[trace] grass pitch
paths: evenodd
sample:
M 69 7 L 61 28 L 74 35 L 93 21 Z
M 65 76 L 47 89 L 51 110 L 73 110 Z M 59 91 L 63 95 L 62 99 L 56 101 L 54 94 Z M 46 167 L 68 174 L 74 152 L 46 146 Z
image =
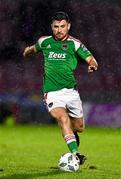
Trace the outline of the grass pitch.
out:
M 61 172 L 57 167 L 58 160 L 63 153 L 68 152 L 68 149 L 60 134 L 60 130 L 57 126 L 37 125 L 38 126 L 26 125 L 17 125 L 12 127 L 8 126 L 0 126 L 0 178 L 3 179 L 120 179 L 121 177 L 121 129 L 97 128 L 87 128 L 83 134 L 80 134 L 81 141 L 81 145 L 79 151 L 85 154 L 88 158 L 87 162 L 82 166 L 78 172 L 71 173 L 69 172 Z

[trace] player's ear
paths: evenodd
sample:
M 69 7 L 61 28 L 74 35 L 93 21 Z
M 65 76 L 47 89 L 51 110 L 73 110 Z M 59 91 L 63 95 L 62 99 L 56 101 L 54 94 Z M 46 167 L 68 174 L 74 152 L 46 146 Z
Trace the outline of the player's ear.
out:
M 52 22 L 51 24 L 51 30 L 52 28 Z
M 70 30 L 71 25 L 72 24 L 68 23 L 68 30 Z

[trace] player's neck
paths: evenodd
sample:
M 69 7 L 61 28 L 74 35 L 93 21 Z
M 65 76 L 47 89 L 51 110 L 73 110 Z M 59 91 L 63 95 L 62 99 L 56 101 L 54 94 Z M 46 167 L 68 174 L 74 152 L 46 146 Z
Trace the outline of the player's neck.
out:
M 59 39 L 55 36 L 54 35 L 55 40 L 59 41 L 63 41 L 62 42 L 66 40 L 67 38 L 68 40 L 69 34 L 68 34 L 66 35 L 61 39 Z

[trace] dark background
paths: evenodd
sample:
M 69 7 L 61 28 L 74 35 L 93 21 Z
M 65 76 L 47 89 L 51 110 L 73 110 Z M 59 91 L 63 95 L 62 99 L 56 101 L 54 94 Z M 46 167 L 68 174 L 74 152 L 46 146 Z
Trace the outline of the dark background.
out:
M 0 0 L 0 103 L 7 103 L 8 106 L 12 106 L 12 110 L 16 113 L 18 109 L 18 105 L 22 104 L 24 111 L 27 111 L 28 105 L 40 103 L 42 100 L 42 93 L 41 89 L 42 85 L 43 60 L 43 56 L 40 54 L 26 58 L 24 58 L 22 54 L 25 47 L 33 44 L 38 40 L 40 36 L 51 34 L 50 21 L 52 15 L 57 11 L 64 11 L 68 13 L 70 17 L 72 25 L 70 32 L 71 35 L 81 40 L 92 53 L 96 59 L 99 65 L 99 70 L 92 74 L 87 74 L 87 67 L 85 63 L 82 63 L 79 58 L 78 67 L 76 74 L 78 82 L 78 87 L 81 97 L 84 102 L 101 103 L 121 103 L 121 0 L 104 0 L 106 1 L 98 0 L 45 0 Z M 32 106 L 31 111 L 34 111 Z

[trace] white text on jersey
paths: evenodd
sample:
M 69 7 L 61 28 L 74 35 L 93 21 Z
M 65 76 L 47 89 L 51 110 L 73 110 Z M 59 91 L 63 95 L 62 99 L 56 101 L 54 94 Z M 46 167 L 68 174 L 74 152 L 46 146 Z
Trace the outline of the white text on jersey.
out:
M 49 52 L 48 59 L 55 60 L 64 60 L 66 57 L 66 53 L 61 53 Z

